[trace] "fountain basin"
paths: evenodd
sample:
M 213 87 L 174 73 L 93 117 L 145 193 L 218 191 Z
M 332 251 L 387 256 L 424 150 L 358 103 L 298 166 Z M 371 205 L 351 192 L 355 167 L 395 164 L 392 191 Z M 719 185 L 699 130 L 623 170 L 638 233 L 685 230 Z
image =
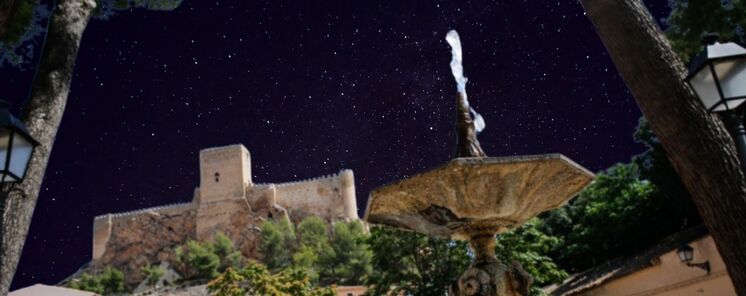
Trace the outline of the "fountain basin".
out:
M 561 154 L 544 154 L 523 156 L 456 158 L 432 170 L 378 188 L 371 192 L 367 205 L 364 219 L 370 223 L 383 224 L 426 234 L 455 239 L 467 240 L 473 237 L 501 233 L 518 226 L 542 212 L 559 207 L 587 186 L 596 176 L 592 173 Z

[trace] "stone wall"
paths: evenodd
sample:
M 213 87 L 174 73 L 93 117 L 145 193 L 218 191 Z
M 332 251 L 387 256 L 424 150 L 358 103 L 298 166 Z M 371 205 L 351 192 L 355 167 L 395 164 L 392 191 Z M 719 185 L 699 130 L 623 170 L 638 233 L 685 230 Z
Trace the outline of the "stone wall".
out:
M 351 170 L 344 170 L 337 174 L 325 176 L 304 181 L 276 184 L 276 193 L 275 197 L 277 204 L 287 209 L 290 216 L 294 221 L 301 220 L 310 215 L 321 217 L 328 220 L 343 219 L 358 219 L 355 197 L 354 177 Z
M 196 208 L 194 204 L 188 203 L 164 207 L 152 208 L 126 213 L 105 215 L 96 218 L 94 224 L 93 267 L 112 266 L 119 268 L 128 275 L 127 282 L 132 283 L 141 281 L 140 269 L 150 263 L 164 261 L 173 259 L 173 248 L 196 236 Z

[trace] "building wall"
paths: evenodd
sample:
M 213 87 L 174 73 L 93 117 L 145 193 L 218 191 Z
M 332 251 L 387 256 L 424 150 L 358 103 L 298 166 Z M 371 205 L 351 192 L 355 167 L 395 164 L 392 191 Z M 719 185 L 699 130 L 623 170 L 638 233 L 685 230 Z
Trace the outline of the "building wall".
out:
M 365 286 L 337 286 L 336 291 L 338 296 L 363 296 L 366 290 Z
M 713 295 L 722 296 L 737 295 L 728 275 L 723 262 L 710 235 L 689 244 L 694 250 L 694 263 L 709 261 L 711 270 L 708 275 L 704 269 L 688 266 L 681 262 L 675 249 L 661 256 L 654 266 L 646 268 L 631 274 L 610 281 L 601 286 L 585 292 L 579 295 L 596 296 L 628 296 L 649 295 L 664 296 Z

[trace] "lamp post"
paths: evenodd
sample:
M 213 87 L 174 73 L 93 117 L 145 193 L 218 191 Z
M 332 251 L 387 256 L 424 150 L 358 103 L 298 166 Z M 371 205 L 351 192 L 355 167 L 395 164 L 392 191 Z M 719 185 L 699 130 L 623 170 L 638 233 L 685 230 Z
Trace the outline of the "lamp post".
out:
M 709 261 L 698 263 L 692 263 L 693 257 L 693 248 L 687 244 L 684 244 L 677 249 L 677 254 L 682 263 L 684 263 L 690 267 L 697 267 L 704 270 L 709 274 L 710 272 L 710 266 Z
M 20 182 L 24 179 L 33 150 L 39 144 L 28 132 L 24 124 L 17 118 L 10 113 L 8 109 L 8 103 L 0 100 L 0 184 L 14 183 Z
M 741 117 L 735 112 L 736 108 L 746 100 L 746 48 L 732 42 L 724 43 L 718 43 L 718 34 L 709 34 L 704 37 L 705 50 L 692 59 L 686 81 L 694 90 L 708 112 L 722 112 L 726 119 L 726 123 L 736 144 L 743 172 L 746 173 L 746 132 Z

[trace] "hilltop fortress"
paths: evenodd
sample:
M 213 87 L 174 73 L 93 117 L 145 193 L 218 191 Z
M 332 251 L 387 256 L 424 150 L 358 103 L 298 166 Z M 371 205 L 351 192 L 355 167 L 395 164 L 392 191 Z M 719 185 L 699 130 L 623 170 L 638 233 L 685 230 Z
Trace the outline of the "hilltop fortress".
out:
M 184 243 L 189 239 L 206 240 L 221 232 L 229 236 L 246 257 L 259 259 L 260 223 L 269 219 L 289 218 L 296 222 L 310 215 L 317 216 L 329 221 L 358 219 L 353 171 L 344 169 L 337 174 L 296 182 L 273 184 L 256 184 L 252 182 L 249 151 L 241 144 L 228 146 L 200 150 L 199 160 L 200 168 L 200 186 L 196 188 L 191 202 L 144 209 L 123 213 L 101 215 L 94 219 L 93 236 L 93 247 L 91 267 L 112 266 L 122 269 L 128 276 L 127 282 L 134 283 L 142 279 L 139 271 L 142 266 L 172 259 L 174 247 Z

